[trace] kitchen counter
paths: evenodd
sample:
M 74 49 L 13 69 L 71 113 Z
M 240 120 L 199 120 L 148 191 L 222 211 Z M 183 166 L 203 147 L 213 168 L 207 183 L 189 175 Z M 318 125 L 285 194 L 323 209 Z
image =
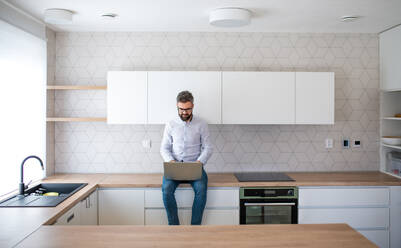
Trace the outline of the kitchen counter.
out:
M 298 225 L 258 225 L 236 226 L 53 226 L 43 226 L 37 231 L 21 242 L 17 247 L 44 248 L 63 247 L 67 248 L 84 247 L 117 247 L 121 248 L 128 247 L 222 247 L 282 247 L 335 248 L 378 247 L 346 224 L 300 224 Z
M 73 182 L 78 183 L 83 182 L 89 184 L 82 189 L 57 206 L 52 208 L 39 207 L 37 208 L 0 208 L 0 247 L 8 247 L 13 246 L 43 225 L 51 224 L 78 202 L 83 199 L 99 187 L 160 187 L 162 180 L 162 174 L 57 174 L 42 181 L 47 183 L 56 182 Z M 232 173 L 221 173 L 217 174 L 209 173 L 209 187 L 279 186 L 386 186 L 401 186 L 401 179 L 396 178 L 386 174 L 378 172 L 311 172 L 309 173 L 304 172 L 300 173 L 286 173 L 291 177 L 297 181 L 293 182 L 238 182 Z M 181 187 L 189 187 L 189 185 L 184 185 Z

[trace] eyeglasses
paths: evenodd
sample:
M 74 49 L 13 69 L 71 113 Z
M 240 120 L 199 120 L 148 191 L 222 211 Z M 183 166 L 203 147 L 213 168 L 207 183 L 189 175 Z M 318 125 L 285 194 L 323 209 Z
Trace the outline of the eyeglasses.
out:
M 183 108 L 179 108 L 177 109 L 181 112 L 191 112 L 192 110 L 192 108 L 188 108 L 184 109 Z

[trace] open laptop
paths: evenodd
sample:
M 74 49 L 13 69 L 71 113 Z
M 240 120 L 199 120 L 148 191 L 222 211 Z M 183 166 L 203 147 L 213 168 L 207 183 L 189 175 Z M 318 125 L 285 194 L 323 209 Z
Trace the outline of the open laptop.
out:
M 169 179 L 178 180 L 196 180 L 201 178 L 202 174 L 202 165 L 201 163 L 193 162 L 164 162 L 164 176 Z

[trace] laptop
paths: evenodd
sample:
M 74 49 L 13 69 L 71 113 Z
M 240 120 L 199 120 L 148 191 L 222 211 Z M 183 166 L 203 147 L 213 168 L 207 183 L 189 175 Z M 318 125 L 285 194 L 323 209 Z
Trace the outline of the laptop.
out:
M 202 176 L 202 166 L 204 166 L 200 163 L 194 162 L 164 162 L 164 176 L 169 179 L 178 180 L 196 180 L 201 178 Z

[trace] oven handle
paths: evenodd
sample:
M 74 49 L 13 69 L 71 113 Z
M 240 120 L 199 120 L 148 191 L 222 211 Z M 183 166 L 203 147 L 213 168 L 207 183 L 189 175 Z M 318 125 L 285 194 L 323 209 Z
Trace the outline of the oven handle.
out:
M 244 206 L 275 206 L 279 205 L 280 207 L 280 205 L 287 206 L 292 206 L 296 204 L 294 203 L 244 203 Z

